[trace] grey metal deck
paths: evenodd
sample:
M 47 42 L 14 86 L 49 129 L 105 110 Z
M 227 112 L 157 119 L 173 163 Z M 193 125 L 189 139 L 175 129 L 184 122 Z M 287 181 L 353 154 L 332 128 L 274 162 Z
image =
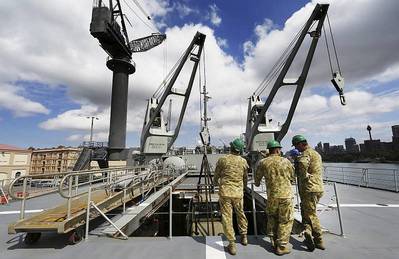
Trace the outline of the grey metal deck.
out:
M 278 258 L 272 252 L 267 238 L 250 236 L 249 240 L 250 244 L 246 248 L 238 244 L 238 254 L 234 257 L 224 252 L 220 237 L 174 237 L 170 240 L 162 237 L 154 238 L 132 237 L 125 241 L 104 237 L 90 236 L 89 241 L 84 241 L 74 246 L 66 246 L 66 237 L 61 235 L 45 234 L 36 245 L 30 247 L 24 244 L 22 234 L 7 235 L 7 224 L 15 220 L 19 214 L 0 215 L 0 253 L 2 259 L 19 258 L 97 258 L 188 258 L 192 259 L 201 258 Z M 341 208 L 345 233 L 345 238 L 329 233 L 325 235 L 327 250 L 323 251 L 317 250 L 312 253 L 307 251 L 302 244 L 302 238 L 295 235 L 290 239 L 293 246 L 293 252 L 283 258 L 390 258 L 395 259 L 399 258 L 399 208 L 380 205 L 375 204 L 399 204 L 399 194 L 391 192 L 344 185 L 338 185 L 339 195 L 341 204 L 346 205 Z M 335 233 L 339 233 L 338 219 L 334 210 L 327 210 L 321 214 L 321 221 L 324 227 Z M 27 209 L 36 209 L 47 208 L 57 204 L 55 194 L 32 199 L 27 205 Z M 11 203 L 10 205 L 0 206 L 0 213 L 7 211 L 19 211 L 19 203 Z M 322 203 L 329 203 L 328 189 Z M 359 203 L 367 206 L 359 207 Z

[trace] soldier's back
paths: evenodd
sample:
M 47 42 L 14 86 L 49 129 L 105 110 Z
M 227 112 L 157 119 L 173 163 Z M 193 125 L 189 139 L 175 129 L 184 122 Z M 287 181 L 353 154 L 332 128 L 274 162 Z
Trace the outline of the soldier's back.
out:
M 238 155 L 229 154 L 219 159 L 218 163 L 220 167 L 221 173 L 219 183 L 219 195 L 227 197 L 243 197 L 243 188 L 244 188 L 243 184 L 244 174 L 247 174 L 248 165 L 245 159 Z
M 290 161 L 287 159 L 278 155 L 271 155 L 261 160 L 262 165 L 261 165 L 264 171 L 264 175 L 267 189 L 267 194 L 268 198 L 292 198 L 292 192 L 291 183 L 293 179 L 293 167 Z
M 305 179 L 304 180 L 304 187 L 306 191 L 311 192 L 323 192 L 324 188 L 323 187 L 323 181 L 322 177 L 323 171 L 322 160 L 320 154 L 315 150 L 309 147 L 302 154 L 299 158 L 299 162 L 306 163 L 308 163 L 307 168 L 308 166 L 308 171 L 306 172 L 310 175 Z

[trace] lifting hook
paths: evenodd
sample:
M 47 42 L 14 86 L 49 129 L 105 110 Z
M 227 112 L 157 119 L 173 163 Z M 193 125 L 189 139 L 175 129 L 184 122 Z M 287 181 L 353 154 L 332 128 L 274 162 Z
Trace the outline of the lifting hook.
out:
M 334 86 L 339 94 L 340 98 L 340 101 L 342 105 L 346 105 L 346 100 L 344 94 L 344 79 L 340 73 L 339 72 L 335 72 L 334 74 L 333 72 L 333 78 L 331 81 Z

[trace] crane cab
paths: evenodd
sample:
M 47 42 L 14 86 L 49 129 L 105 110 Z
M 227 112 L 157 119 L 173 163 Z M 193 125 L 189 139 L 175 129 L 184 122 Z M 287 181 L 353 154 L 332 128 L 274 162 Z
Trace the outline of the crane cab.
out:
M 154 119 L 150 127 L 149 131 L 149 135 L 146 139 L 142 139 L 143 144 L 143 153 L 150 154 L 163 154 L 167 153 L 168 147 L 169 142 L 174 134 L 174 131 L 167 131 L 167 124 L 164 118 L 162 109 L 161 108 L 157 114 L 156 113 Z M 147 108 L 143 128 L 143 130 L 148 123 L 151 123 L 151 118 L 154 114 L 159 103 L 157 98 L 150 98 L 147 104 Z
M 269 119 L 266 113 L 261 119 L 257 130 L 253 138 L 252 145 L 247 147 L 247 152 L 258 151 L 267 151 L 267 142 L 274 139 L 275 133 L 280 131 L 281 127 L 279 126 L 275 126 L 271 124 L 271 119 Z M 250 137 L 252 129 L 262 110 L 264 103 L 260 98 L 260 97 L 256 95 L 252 95 L 249 99 L 248 106 L 247 120 L 246 131 L 246 138 Z M 247 144 L 249 142 L 247 138 Z

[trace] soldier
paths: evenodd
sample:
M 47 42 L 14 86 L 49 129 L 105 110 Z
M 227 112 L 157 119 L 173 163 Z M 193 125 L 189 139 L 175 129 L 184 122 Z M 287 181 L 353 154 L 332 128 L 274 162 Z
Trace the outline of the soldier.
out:
M 241 236 L 241 244 L 245 246 L 248 244 L 247 235 L 247 229 L 248 223 L 243 210 L 243 190 L 247 183 L 247 172 L 249 167 L 246 160 L 239 155 L 244 150 L 244 142 L 240 139 L 235 139 L 230 143 L 231 153 L 219 159 L 217 162 L 214 175 L 214 181 L 215 185 L 219 185 L 219 201 L 222 218 L 222 223 L 225 235 L 229 242 L 227 249 L 230 254 L 235 255 L 236 253 L 235 235 L 233 227 L 232 210 L 234 208 L 237 219 L 239 232 Z
M 277 141 L 273 140 L 268 142 L 267 149 L 268 147 L 270 153 L 268 157 L 261 160 L 257 168 L 255 178 L 255 185 L 259 186 L 262 178 L 265 177 L 267 196 L 267 204 L 266 208 L 267 218 L 267 234 L 270 238 L 272 246 L 275 248 L 275 254 L 280 255 L 288 254 L 292 251 L 288 245 L 293 223 L 293 195 L 291 186 L 294 179 L 294 169 L 290 161 L 280 155 L 281 149 L 281 144 Z
M 305 243 L 309 250 L 312 251 L 316 248 L 323 250 L 325 249 L 322 238 L 322 229 L 316 213 L 316 206 L 323 194 L 324 189 L 323 185 L 322 172 L 323 170 L 321 157 L 318 152 L 311 148 L 308 144 L 304 136 L 300 135 L 293 136 L 292 143 L 302 154 L 297 159 L 297 166 L 296 170 L 298 177 L 298 184 L 301 201 L 302 222 L 305 229 L 304 231 Z

